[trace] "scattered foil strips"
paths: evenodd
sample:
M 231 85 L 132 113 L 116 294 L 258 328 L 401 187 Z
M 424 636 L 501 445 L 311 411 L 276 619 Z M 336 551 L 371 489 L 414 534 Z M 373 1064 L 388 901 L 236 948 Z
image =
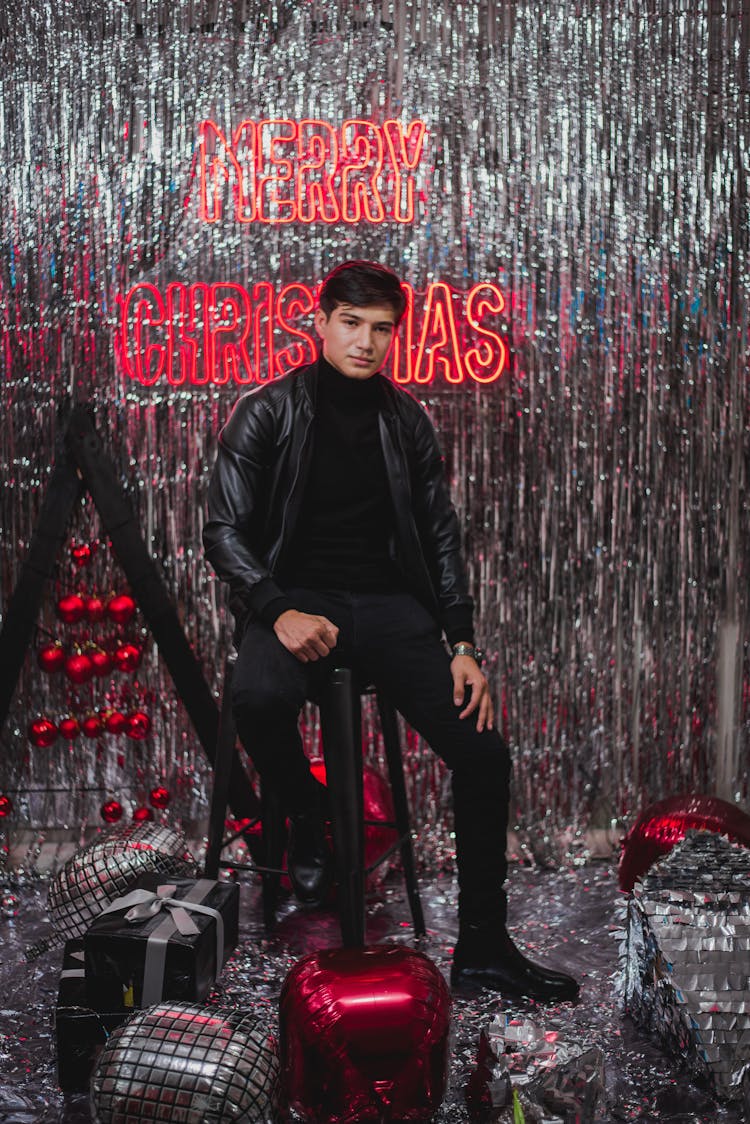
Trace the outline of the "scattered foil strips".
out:
M 480 1034 L 476 1067 L 471 1073 L 465 1094 L 471 1118 L 482 1124 L 513 1121 L 513 1093 L 521 1099 L 521 1105 L 527 1120 L 574 1120 L 580 1124 L 592 1124 L 597 1117 L 597 1107 L 605 1088 L 603 1051 L 596 1047 L 583 1051 L 579 1045 L 568 1045 L 560 1041 L 557 1031 L 546 1031 L 530 1018 L 498 1014 L 483 1027 Z
M 750 851 L 711 832 L 691 832 L 636 885 L 628 903 L 626 939 L 623 948 L 624 994 L 626 1009 L 637 1021 L 657 1035 L 671 1052 L 685 1059 L 695 1072 L 708 1078 L 720 1097 L 738 1101 L 748 1086 L 750 1063 Z

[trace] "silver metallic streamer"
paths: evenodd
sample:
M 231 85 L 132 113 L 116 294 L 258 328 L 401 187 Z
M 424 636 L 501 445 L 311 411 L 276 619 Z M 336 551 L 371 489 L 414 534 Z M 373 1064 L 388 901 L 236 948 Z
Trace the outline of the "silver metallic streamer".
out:
M 0 366 L 4 390 L 1 568 L 3 605 L 19 573 L 49 472 L 60 416 L 72 401 L 91 400 L 210 680 L 218 686 L 227 637 L 220 593 L 200 554 L 201 514 L 218 431 L 237 388 L 146 388 L 126 380 L 116 356 L 119 299 L 136 282 L 263 280 L 312 283 L 344 256 L 372 256 L 394 266 L 419 291 L 440 278 L 460 288 L 498 279 L 505 296 L 510 366 L 496 385 L 423 388 L 443 439 L 505 731 L 516 761 L 514 817 L 522 824 L 585 826 L 594 812 L 606 822 L 676 789 L 711 790 L 738 800 L 747 795 L 746 543 L 746 360 L 748 337 L 748 57 L 750 10 L 743 0 L 646 0 L 642 3 L 466 0 L 291 3 L 125 0 L 21 0 L 0 13 Z M 210 116 L 227 127 L 245 117 L 424 118 L 429 126 L 424 190 L 415 226 L 201 224 L 196 211 L 197 123 Z M 26 823 L 74 825 L 95 817 L 104 793 L 140 800 L 152 783 L 167 783 L 185 822 L 205 812 L 205 764 L 158 655 L 152 651 L 139 677 L 153 699 L 154 733 L 139 757 L 105 737 L 97 749 L 32 751 L 24 737 L 33 710 L 58 713 L 69 701 L 30 657 L 4 740 L 0 779 Z M 442 771 L 414 744 L 411 781 L 422 817 L 435 824 L 445 807 Z M 99 535 L 90 507 L 83 507 L 72 534 L 84 539 Z M 112 583 L 116 569 L 100 555 L 95 580 Z M 74 580 L 64 559 L 56 584 L 65 593 Z M 54 632 L 52 594 L 41 625 Z

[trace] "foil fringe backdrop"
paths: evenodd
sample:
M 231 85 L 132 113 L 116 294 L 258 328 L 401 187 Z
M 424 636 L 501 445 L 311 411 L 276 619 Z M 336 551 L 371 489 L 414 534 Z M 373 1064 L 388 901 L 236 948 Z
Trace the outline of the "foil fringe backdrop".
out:
M 37 515 L 62 417 L 72 401 L 91 401 L 210 680 L 218 686 L 227 639 L 220 590 L 203 562 L 199 544 L 205 493 L 219 427 L 237 394 L 232 387 L 188 392 L 127 383 L 116 360 L 117 298 L 139 280 L 314 281 L 343 256 L 371 256 L 389 263 L 419 290 L 438 278 L 460 287 L 499 277 L 507 302 L 505 329 L 512 360 L 500 383 L 481 388 L 433 385 L 424 399 L 441 431 L 506 736 L 516 761 L 514 813 L 521 824 L 604 824 L 676 789 L 711 790 L 742 801 L 747 795 L 748 668 L 745 654 L 748 521 L 745 499 L 748 312 L 748 5 L 737 0 L 497 2 L 257 3 L 21 0 L 0 12 L 0 281 L 3 491 L 0 560 L 3 605 L 14 585 Z M 197 122 L 210 115 L 227 126 L 245 116 L 388 117 L 428 120 L 428 196 L 414 227 L 243 227 L 227 219 L 213 228 L 198 221 L 194 197 Z M 82 787 L 132 794 L 155 779 L 170 785 L 183 818 L 204 812 L 206 769 L 168 675 L 152 649 L 137 677 L 155 699 L 154 733 L 139 755 L 110 745 L 31 751 L 24 737 L 31 710 L 58 711 L 68 701 L 30 657 L 3 740 L 0 777 L 24 819 L 37 824 L 78 824 L 96 816 L 101 796 Z M 416 739 L 411 752 L 411 782 L 422 818 L 434 825 L 445 807 L 446 779 Z M 71 535 L 92 539 L 100 533 L 90 505 L 83 505 Z M 86 578 L 111 584 L 117 567 L 100 554 Z M 62 559 L 55 586 L 65 593 L 78 577 Z M 41 626 L 55 632 L 50 588 Z M 368 717 L 373 755 L 380 751 Z

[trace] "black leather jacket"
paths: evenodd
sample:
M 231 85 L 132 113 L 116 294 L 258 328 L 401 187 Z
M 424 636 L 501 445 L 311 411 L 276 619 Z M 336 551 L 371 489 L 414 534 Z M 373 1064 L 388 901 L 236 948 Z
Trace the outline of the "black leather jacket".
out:
M 230 585 L 230 607 L 241 635 L 244 621 L 283 593 L 273 578 L 282 565 L 298 519 L 310 464 L 318 362 L 251 390 L 239 399 L 219 437 L 218 454 L 208 492 L 208 519 L 202 532 L 206 556 L 219 577 Z M 425 411 L 410 394 L 381 375 L 374 375 L 385 383 L 384 403 L 379 419 L 381 441 L 395 515 L 396 540 L 390 544 L 391 554 L 404 573 L 405 584 L 428 608 L 446 632 L 472 634 L 473 601 L 469 595 L 461 553 L 458 522 L 450 497 L 435 431 Z

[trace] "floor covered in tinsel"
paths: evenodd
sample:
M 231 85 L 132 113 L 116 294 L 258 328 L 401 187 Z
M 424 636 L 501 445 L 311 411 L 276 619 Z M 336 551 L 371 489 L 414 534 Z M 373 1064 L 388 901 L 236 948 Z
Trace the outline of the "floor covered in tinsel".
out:
M 693 1083 L 688 1073 L 621 1013 L 615 990 L 619 975 L 617 930 L 622 927 L 616 869 L 604 861 L 561 871 L 514 869 L 510 881 L 511 928 L 517 940 L 532 956 L 575 973 L 582 982 L 582 998 L 576 1006 L 544 1007 L 531 1002 L 508 1003 L 486 992 L 476 999 L 455 998 L 453 1010 L 453 1042 L 449 1089 L 436 1121 L 444 1123 L 470 1120 L 463 1096 L 467 1078 L 475 1066 L 481 1026 L 502 1011 L 530 1021 L 544 1031 L 557 1033 L 556 1045 L 568 1048 L 598 1046 L 604 1052 L 606 1090 L 598 1105 L 596 1121 L 738 1121 L 744 1119 L 740 1108 L 719 1104 L 707 1089 Z M 0 1123 L 55 1122 L 82 1124 L 91 1119 L 86 1095 L 63 1096 L 56 1087 L 53 1015 L 61 958 L 60 948 L 27 966 L 22 950 L 48 932 L 45 908 L 47 882 L 39 880 L 4 885 L 2 900 L 2 964 L 0 968 Z M 338 926 L 333 912 L 305 912 L 290 901 L 281 909 L 277 928 L 269 937 L 262 928 L 257 886 L 243 883 L 239 946 L 211 1000 L 254 1010 L 264 1026 L 277 1026 L 277 999 L 283 979 L 294 962 L 306 953 L 338 944 Z M 429 937 L 420 947 L 447 974 L 456 933 L 454 882 L 444 880 L 422 886 Z M 410 940 L 409 914 L 399 879 L 395 877 L 368 905 L 368 943 Z M 528 1063 L 531 1068 L 540 1061 L 531 1054 Z

